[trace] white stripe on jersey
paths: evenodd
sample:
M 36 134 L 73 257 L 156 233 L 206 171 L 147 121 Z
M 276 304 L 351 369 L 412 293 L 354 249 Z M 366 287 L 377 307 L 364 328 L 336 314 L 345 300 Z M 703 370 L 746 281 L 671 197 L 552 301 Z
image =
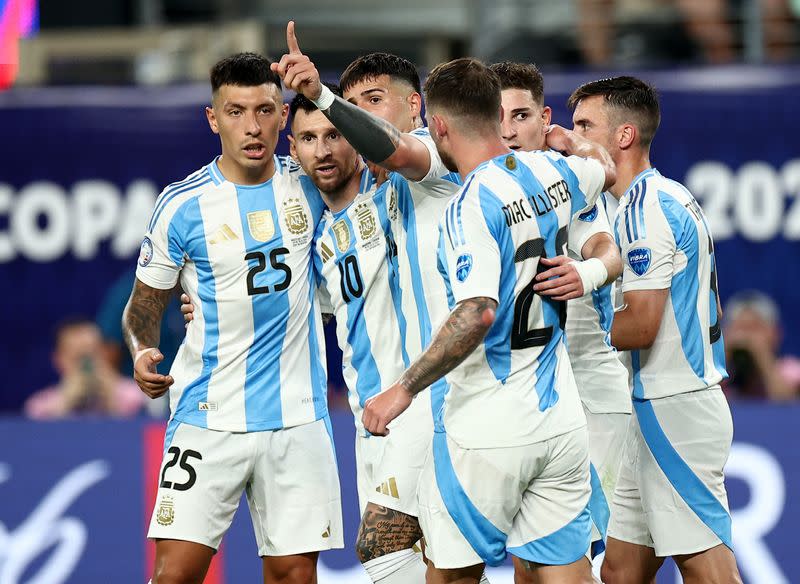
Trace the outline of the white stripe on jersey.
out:
M 693 196 L 679 183 L 664 177 L 654 169 L 648 169 L 638 176 L 621 199 L 615 223 L 616 236 L 621 245 L 624 266 L 622 292 L 637 290 L 670 289 L 661 324 L 651 349 L 630 351 L 631 372 L 634 397 L 645 399 L 659 398 L 712 387 L 726 377 L 723 342 L 717 318 L 716 276 L 713 244 L 705 216 Z
M 311 422 L 327 414 L 322 325 L 316 298 L 310 254 L 313 235 L 323 207 L 320 195 L 309 179 L 296 167 L 277 157 L 274 178 L 260 185 L 243 186 L 224 181 L 215 161 L 183 181 L 167 188 L 157 201 L 149 232 L 142 247 L 137 277 L 146 284 L 160 289 L 171 288 L 179 277 L 197 310 L 171 372 L 177 381 L 171 390 L 172 417 L 192 425 L 227 431 L 255 431 L 277 429 Z

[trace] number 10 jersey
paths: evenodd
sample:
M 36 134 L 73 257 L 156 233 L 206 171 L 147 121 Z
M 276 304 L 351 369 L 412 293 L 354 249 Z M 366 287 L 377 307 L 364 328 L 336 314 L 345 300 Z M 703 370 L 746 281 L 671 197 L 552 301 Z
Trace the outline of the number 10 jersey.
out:
M 311 260 L 313 236 L 324 207 L 320 195 L 309 178 L 289 159 L 275 157 L 275 175 L 266 183 L 250 186 L 236 185 L 224 179 L 215 160 L 183 181 L 167 187 L 159 197 L 142 246 L 136 277 L 151 288 L 172 289 L 178 279 L 195 306 L 194 317 L 171 370 L 175 383 L 169 392 L 172 418 L 198 427 L 235 432 L 271 430 L 310 423 L 327 415 L 324 337 Z

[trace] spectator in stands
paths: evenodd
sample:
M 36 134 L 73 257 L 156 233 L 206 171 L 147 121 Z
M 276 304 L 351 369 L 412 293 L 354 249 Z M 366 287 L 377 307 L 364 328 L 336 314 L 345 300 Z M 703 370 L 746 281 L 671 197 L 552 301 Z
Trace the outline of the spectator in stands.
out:
M 61 323 L 56 329 L 53 365 L 61 378 L 56 384 L 36 392 L 25 402 L 24 411 L 27 416 L 34 419 L 55 419 L 78 415 L 90 414 L 123 417 L 135 416 L 142 411 L 146 397 L 139 389 L 133 379 L 121 376 L 107 360 L 104 355 L 100 330 L 94 322 L 85 318 L 71 318 Z
M 783 400 L 796 399 L 800 393 L 800 360 L 790 356 L 779 357 L 778 352 L 781 341 L 780 318 L 778 307 L 772 299 L 759 291 L 745 291 L 734 296 L 727 303 L 724 315 L 724 328 L 723 332 L 726 350 L 727 367 L 730 377 L 722 386 L 731 398 L 761 398 L 773 400 Z

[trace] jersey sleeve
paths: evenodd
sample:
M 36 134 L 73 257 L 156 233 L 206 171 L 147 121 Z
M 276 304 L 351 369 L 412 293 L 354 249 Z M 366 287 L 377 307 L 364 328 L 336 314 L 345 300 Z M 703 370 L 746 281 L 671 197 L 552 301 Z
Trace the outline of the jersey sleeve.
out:
M 145 284 L 155 289 L 169 289 L 175 286 L 184 263 L 184 254 L 183 236 L 176 227 L 176 216 L 181 211 L 168 210 L 154 216 L 147 232 L 142 242 L 136 272 L 136 277 Z
M 676 251 L 675 238 L 657 200 L 651 197 L 646 200 L 634 198 L 618 211 L 616 227 L 619 238 L 623 263 L 622 292 L 637 290 L 658 290 L 670 288 L 675 265 Z
M 595 203 L 602 192 L 605 182 L 605 172 L 601 164 L 596 159 L 570 156 L 563 160 L 573 174 L 578 192 L 572 192 L 572 217 L 589 211 Z
M 501 272 L 500 250 L 494 232 L 493 218 L 502 217 L 500 210 L 487 219 L 484 215 L 477 192 L 473 191 L 454 199 L 447 208 L 440 224 L 440 257 L 453 299 L 455 303 L 471 298 L 487 297 L 499 302 L 499 287 Z
M 605 210 L 599 200 L 590 209 L 574 217 L 571 222 L 569 230 L 568 245 L 569 252 L 575 257 L 585 259 L 582 255 L 582 249 L 588 240 L 598 233 L 605 233 L 613 237 Z
M 452 187 L 448 185 L 442 180 L 460 184 L 460 177 L 446 168 L 431 136 L 428 128 L 420 128 L 411 132 L 410 135 L 422 142 L 428 150 L 430 158 L 430 167 L 426 176 L 416 182 L 424 183 L 429 187 L 430 195 L 434 197 L 448 197 L 452 195 Z

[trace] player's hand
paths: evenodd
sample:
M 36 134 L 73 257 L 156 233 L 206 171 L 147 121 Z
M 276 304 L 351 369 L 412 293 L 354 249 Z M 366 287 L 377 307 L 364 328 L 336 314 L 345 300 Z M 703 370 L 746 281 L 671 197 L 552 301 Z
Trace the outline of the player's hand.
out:
M 311 60 L 301 52 L 295 33 L 295 21 L 288 21 L 286 33 L 288 53 L 283 55 L 278 63 L 273 63 L 270 68 L 282 78 L 286 87 L 302 94 L 310 100 L 316 100 L 320 96 L 322 89 L 319 73 Z
M 134 379 L 144 393 L 152 399 L 157 398 L 167 392 L 170 386 L 175 382 L 171 375 L 162 375 L 157 372 L 157 366 L 164 358 L 163 354 L 156 348 L 150 348 L 140 351 L 137 355 L 134 362 Z
M 538 283 L 533 288 L 535 292 L 541 295 L 550 297 L 557 301 L 563 301 L 581 297 L 585 294 L 582 280 L 575 267 L 573 260 L 564 255 L 553 258 L 540 258 L 540 263 L 550 268 L 536 275 L 535 279 Z
M 389 433 L 387 425 L 405 411 L 411 404 L 413 397 L 401 384 L 396 383 L 385 391 L 368 400 L 365 404 L 362 419 L 365 429 L 374 435 L 385 436 Z
M 187 293 L 183 293 L 180 297 L 181 303 L 180 309 L 187 327 L 193 320 L 194 305 L 191 302 L 190 298 Z
M 545 136 L 546 144 L 550 149 L 567 154 L 571 154 L 571 151 L 573 139 L 573 132 L 557 124 L 552 124 L 546 129 Z

